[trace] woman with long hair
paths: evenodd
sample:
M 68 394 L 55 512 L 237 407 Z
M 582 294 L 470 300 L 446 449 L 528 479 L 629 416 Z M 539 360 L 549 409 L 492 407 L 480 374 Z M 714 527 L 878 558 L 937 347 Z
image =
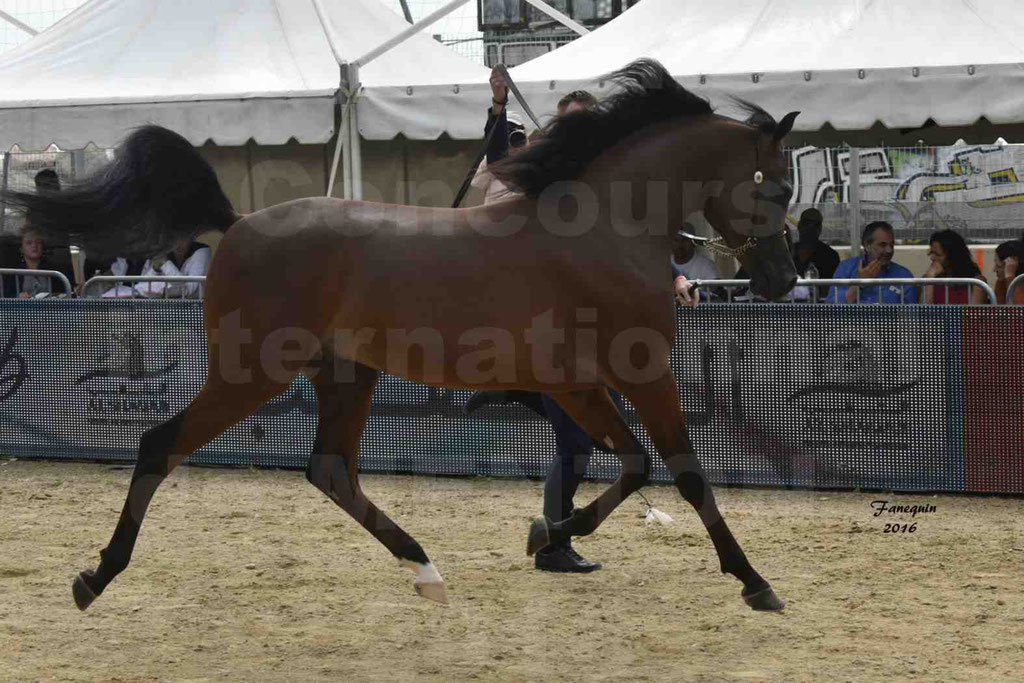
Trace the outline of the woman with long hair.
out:
M 1015 240 L 1001 243 L 996 247 L 994 262 L 994 273 L 996 278 L 994 287 L 998 304 L 1024 305 L 1024 286 L 1017 286 L 1013 294 L 1013 301 L 1008 301 L 1007 297 L 1009 285 L 1016 277 L 1024 272 L 1021 263 L 1022 249 L 1024 242 Z
M 932 264 L 923 277 L 927 278 L 973 278 L 988 282 L 973 259 L 964 239 L 956 232 L 948 229 L 932 233 L 929 242 L 929 254 Z M 970 287 L 963 285 L 926 285 L 924 302 L 930 304 L 984 304 L 987 300 L 985 291 L 979 287 Z

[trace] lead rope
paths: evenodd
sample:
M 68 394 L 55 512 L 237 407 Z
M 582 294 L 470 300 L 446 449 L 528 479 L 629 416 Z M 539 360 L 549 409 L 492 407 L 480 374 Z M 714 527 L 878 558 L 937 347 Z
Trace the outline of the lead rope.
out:
M 479 166 L 486 154 L 487 149 L 496 127 L 496 122 L 485 137 L 483 147 L 477 156 L 467 174 L 462 185 L 453 202 L 452 208 L 458 208 L 467 193 Z M 509 92 L 514 95 L 521 106 L 535 124 L 538 130 L 543 133 L 543 129 L 503 64 L 498 66 L 507 83 Z M 506 109 L 508 102 L 508 95 L 506 95 Z

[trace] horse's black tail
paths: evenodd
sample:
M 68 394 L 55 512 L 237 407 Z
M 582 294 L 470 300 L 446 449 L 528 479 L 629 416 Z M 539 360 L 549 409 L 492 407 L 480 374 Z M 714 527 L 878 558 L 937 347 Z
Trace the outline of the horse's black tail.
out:
M 150 257 L 167 251 L 180 241 L 211 229 L 226 229 L 239 218 L 224 193 L 211 166 L 184 137 L 154 124 L 135 129 L 117 148 L 114 160 L 92 176 L 59 190 L 42 190 L 34 193 L 7 191 L 4 197 L 8 206 L 24 212 L 28 223 L 54 244 L 77 244 L 92 257 L 109 258 L 120 256 L 128 258 Z

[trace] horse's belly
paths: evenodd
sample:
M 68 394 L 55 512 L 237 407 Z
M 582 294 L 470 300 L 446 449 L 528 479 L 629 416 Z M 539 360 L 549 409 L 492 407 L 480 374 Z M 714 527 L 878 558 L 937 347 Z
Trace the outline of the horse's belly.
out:
M 434 386 L 479 389 L 515 388 L 560 391 L 589 387 L 597 385 L 597 349 L 566 342 L 566 330 L 553 334 L 529 328 L 514 331 L 508 327 L 484 326 L 449 329 L 426 326 L 377 329 L 367 327 L 361 328 L 361 343 L 338 352 L 361 363 L 410 380 Z

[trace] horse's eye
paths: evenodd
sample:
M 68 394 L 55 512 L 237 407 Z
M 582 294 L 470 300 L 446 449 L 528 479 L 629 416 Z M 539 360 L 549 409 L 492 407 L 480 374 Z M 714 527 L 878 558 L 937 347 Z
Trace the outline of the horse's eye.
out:
M 761 184 L 763 181 L 763 173 L 760 171 L 756 171 L 754 175 L 754 182 L 757 184 Z

